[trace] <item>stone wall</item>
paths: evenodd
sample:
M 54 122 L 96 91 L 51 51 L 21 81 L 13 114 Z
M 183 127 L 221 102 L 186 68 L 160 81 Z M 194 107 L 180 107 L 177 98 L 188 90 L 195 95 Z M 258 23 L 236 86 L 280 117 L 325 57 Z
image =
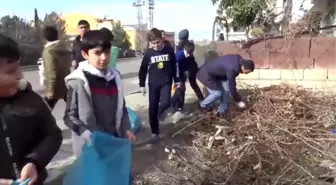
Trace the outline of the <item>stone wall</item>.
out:
M 283 83 L 287 83 L 317 90 L 336 90 L 336 38 L 327 38 L 320 37 L 316 38 L 303 38 L 290 40 L 280 39 L 261 40 L 252 44 L 250 43 L 239 43 L 235 44 L 227 42 L 196 43 L 195 58 L 201 66 L 205 60 L 213 58 L 220 55 L 231 54 L 239 54 L 243 57 L 255 61 L 257 69 L 252 73 L 247 75 L 241 74 L 238 78 L 240 84 L 245 84 L 255 86 L 268 86 Z

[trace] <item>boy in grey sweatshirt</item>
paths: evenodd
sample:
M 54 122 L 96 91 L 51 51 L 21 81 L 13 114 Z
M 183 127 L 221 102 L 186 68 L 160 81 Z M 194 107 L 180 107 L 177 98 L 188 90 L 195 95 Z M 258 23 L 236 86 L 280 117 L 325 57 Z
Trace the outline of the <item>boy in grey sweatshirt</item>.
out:
M 64 119 L 65 124 L 72 130 L 73 148 L 76 157 L 80 156 L 82 146 L 86 140 L 90 140 L 90 136 L 93 131 L 99 131 L 107 133 L 117 137 L 123 137 L 133 142 L 137 139 L 130 129 L 130 123 L 127 110 L 125 104 L 120 74 L 117 70 L 108 68 L 111 44 L 110 40 L 100 31 L 96 30 L 85 33 L 82 40 L 82 54 L 87 61 L 81 62 L 78 68 L 65 78 L 66 83 L 68 88 L 67 101 Z

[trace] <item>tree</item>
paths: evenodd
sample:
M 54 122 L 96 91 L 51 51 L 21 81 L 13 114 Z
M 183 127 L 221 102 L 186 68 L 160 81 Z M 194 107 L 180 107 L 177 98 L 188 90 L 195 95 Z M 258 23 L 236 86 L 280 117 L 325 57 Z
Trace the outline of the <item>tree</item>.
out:
M 35 37 L 37 41 L 37 42 L 41 43 L 41 33 L 40 24 L 40 20 L 39 18 L 37 9 L 35 7 L 34 12 L 34 19 L 35 33 Z
M 51 13 L 45 15 L 44 19 L 42 23 L 43 27 L 48 26 L 55 26 L 58 30 L 59 34 L 59 38 L 64 39 L 68 39 L 64 36 L 66 35 L 65 30 L 65 21 L 61 19 L 59 15 L 55 12 L 51 12 Z
M 114 22 L 113 25 L 112 31 L 114 35 L 114 38 L 113 45 L 120 48 L 125 49 L 129 49 L 131 46 L 131 44 L 129 40 L 129 37 L 126 32 L 121 25 L 121 23 L 119 22 Z
M 17 42 L 22 43 L 29 43 L 33 41 L 34 39 L 34 34 L 33 36 L 34 31 L 31 27 L 26 21 L 19 17 L 15 15 L 14 16 L 6 15 L 0 19 L 0 32 L 16 40 Z
M 227 21 L 232 26 L 236 26 L 243 27 L 247 28 L 247 32 L 250 27 L 258 15 L 260 15 L 265 8 L 266 8 L 266 4 L 265 0 L 211 0 L 214 5 L 218 5 L 218 9 L 217 12 L 218 14 L 222 19 Z

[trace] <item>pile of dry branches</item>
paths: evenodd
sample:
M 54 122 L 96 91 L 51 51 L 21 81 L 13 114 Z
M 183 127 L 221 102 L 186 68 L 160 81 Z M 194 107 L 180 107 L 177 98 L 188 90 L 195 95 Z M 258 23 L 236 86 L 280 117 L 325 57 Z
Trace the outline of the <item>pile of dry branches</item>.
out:
M 241 111 L 233 106 L 230 107 L 232 120 L 231 124 L 210 114 L 206 115 L 200 115 L 186 130 L 194 136 L 192 147 L 174 147 L 174 158 L 190 171 L 190 175 L 184 179 L 185 183 L 198 184 L 263 185 L 297 185 L 323 184 L 322 176 L 332 171 L 336 157 L 334 148 L 336 143 L 336 137 L 331 131 L 332 127 L 336 125 L 335 102 L 334 97 L 309 91 L 295 87 L 280 85 L 262 89 L 256 89 L 248 92 L 247 101 L 249 105 L 247 110 Z

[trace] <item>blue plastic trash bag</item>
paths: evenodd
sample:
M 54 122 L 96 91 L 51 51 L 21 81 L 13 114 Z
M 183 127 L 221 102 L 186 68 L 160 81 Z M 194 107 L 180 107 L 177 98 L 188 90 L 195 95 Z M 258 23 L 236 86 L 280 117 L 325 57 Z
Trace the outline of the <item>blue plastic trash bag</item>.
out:
M 28 185 L 28 184 L 30 181 L 30 179 L 28 179 L 26 180 L 21 183 L 20 184 L 19 180 L 13 181 L 14 182 L 10 185 Z
M 128 107 L 127 108 L 129 117 L 132 131 L 135 135 L 136 134 L 140 131 L 141 127 L 141 120 L 139 116 L 134 111 Z
M 82 149 L 82 154 L 73 164 L 63 180 L 63 185 L 130 185 L 131 161 L 131 143 L 125 139 L 117 138 L 113 136 L 103 133 L 99 132 L 93 132 L 91 136 L 92 138 L 92 145 L 85 144 Z

